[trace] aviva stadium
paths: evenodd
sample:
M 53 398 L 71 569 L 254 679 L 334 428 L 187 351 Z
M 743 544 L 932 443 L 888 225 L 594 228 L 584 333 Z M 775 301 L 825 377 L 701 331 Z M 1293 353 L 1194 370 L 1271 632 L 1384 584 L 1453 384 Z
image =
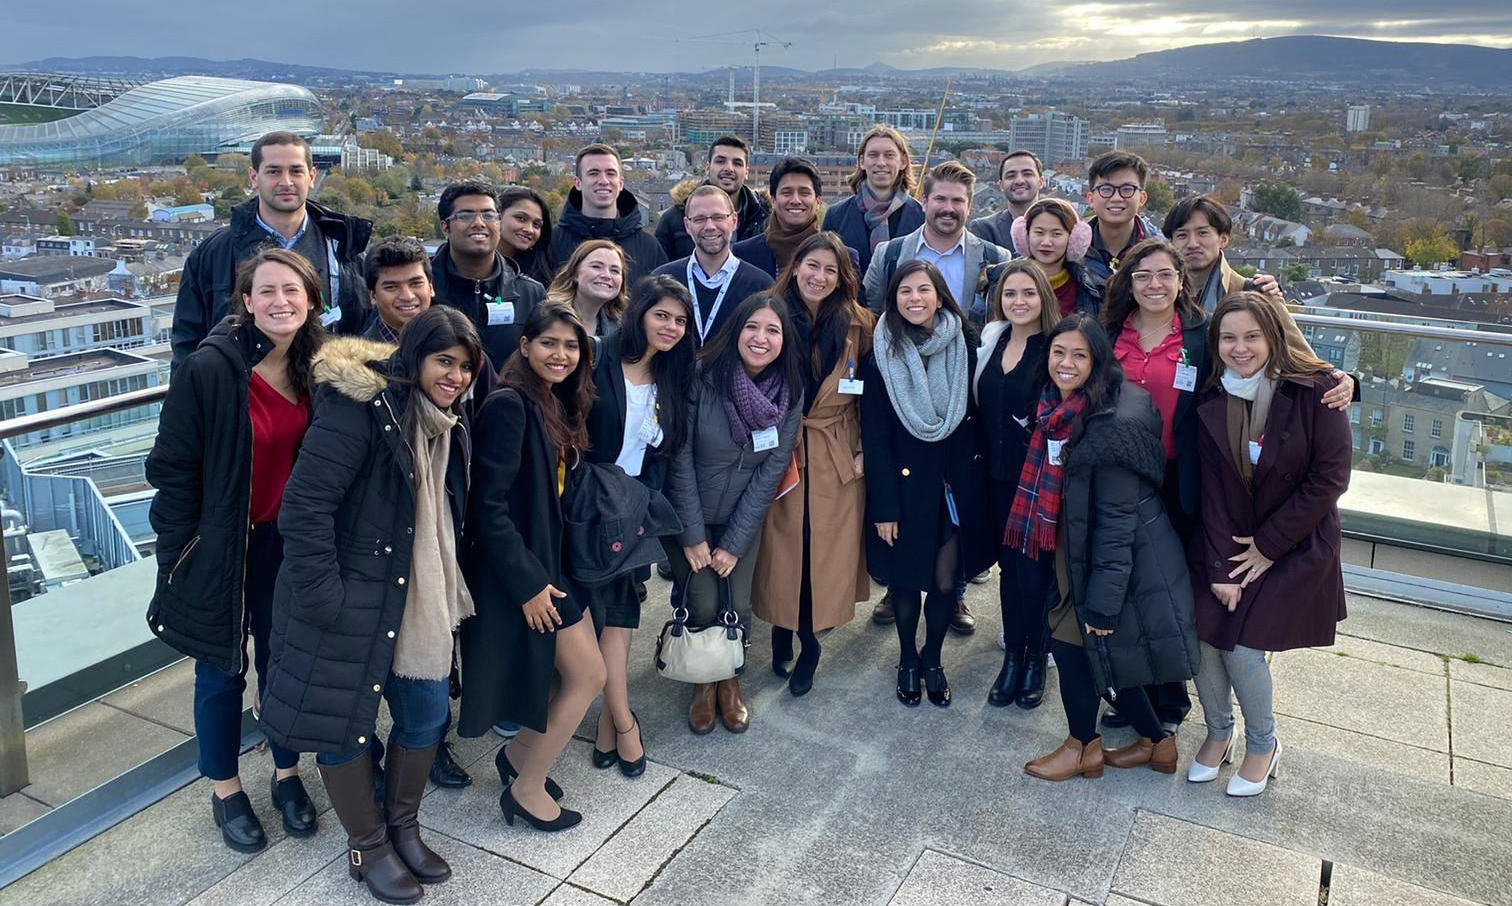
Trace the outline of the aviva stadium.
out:
M 208 77 L 177 77 L 147 83 L 28 73 L 0 73 L 0 165 L 110 167 L 179 162 L 194 153 L 209 157 L 227 150 L 244 149 L 266 131 L 285 130 L 308 136 L 322 132 L 322 106 L 311 91 L 294 85 Z

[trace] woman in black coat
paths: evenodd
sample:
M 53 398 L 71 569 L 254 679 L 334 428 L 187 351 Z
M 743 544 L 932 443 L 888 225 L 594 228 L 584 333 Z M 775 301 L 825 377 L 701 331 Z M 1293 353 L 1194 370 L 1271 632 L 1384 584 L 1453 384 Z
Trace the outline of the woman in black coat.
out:
M 477 601 L 477 615 L 463 625 L 461 736 L 477 736 L 505 720 L 522 726 L 514 742 L 499 751 L 494 762 L 506 786 L 499 803 L 508 824 L 518 816 L 537 829 L 556 832 L 580 823 L 582 814 L 558 806 L 563 791 L 546 775 L 604 685 L 606 671 L 595 637 L 593 618 L 578 590 L 570 582 L 568 564 L 564 560 L 562 498 L 569 470 L 576 467 L 588 446 L 587 420 L 594 398 L 590 337 L 571 305 L 548 300 L 526 317 L 518 350 L 504 365 L 499 383 L 479 411 L 473 488 L 469 504 L 462 564 Z M 553 675 L 560 675 L 560 687 L 551 695 Z
M 1061 321 L 1047 339 L 1049 378 L 1003 541 L 1033 558 L 1054 555 L 1060 599 L 1049 615 L 1053 649 L 1070 733 L 1057 750 L 1025 765 L 1029 774 L 1048 780 L 1101 776 L 1104 764 L 1126 768 L 1149 763 L 1157 772 L 1174 773 L 1177 755 L 1174 737 L 1162 728 L 1142 687 L 1155 683 L 1183 682 L 1195 674 L 1200 658 L 1194 625 L 1192 595 L 1183 548 L 1157 493 L 1164 469 L 1159 417 L 1144 390 L 1125 382 L 1105 331 L 1090 317 L 1077 312 Z M 1142 737 L 1136 745 L 1104 753 L 1095 726 L 1100 694 L 1117 703 Z
M 921 677 L 933 705 L 948 707 L 952 694 L 941 663 L 942 644 L 955 606 L 954 588 L 962 577 L 974 576 L 991 565 L 996 547 L 986 531 L 990 516 L 982 489 L 988 486 L 969 385 L 975 368 L 976 340 L 937 267 L 919 258 L 901 264 L 890 282 L 870 353 L 862 363 L 862 445 L 866 459 L 867 519 L 876 530 L 867 536 L 869 568 L 889 587 L 900 644 L 897 696 L 907 707 L 919 704 Z M 922 651 L 915 646 L 921 608 L 926 622 L 926 640 Z
M 194 714 L 201 773 L 213 781 L 212 811 L 226 844 L 237 851 L 256 852 L 266 845 L 266 835 L 242 787 L 237 768 L 247 667 L 246 641 L 251 634 L 260 695 L 266 687 L 273 584 L 284 549 L 276 521 L 284 488 L 309 420 L 312 360 L 325 334 L 318 319 L 309 315 L 320 298 L 320 279 L 302 255 L 272 249 L 250 258 L 239 270 L 230 313 L 176 371 L 163 406 L 157 439 L 146 461 L 146 478 L 157 490 L 148 516 L 157 534 L 158 579 L 147 617 L 154 635 L 196 660 Z M 270 746 L 275 768 L 271 797 L 290 835 L 308 836 L 316 832 L 316 812 L 298 775 L 298 752 L 275 743 Z
M 417 814 L 434 757 L 448 719 L 454 629 L 474 608 L 455 558 L 467 490 L 470 450 L 464 395 L 482 358 L 481 343 L 469 318 L 454 309 L 437 305 L 414 318 L 403 330 L 399 347 L 356 338 L 332 339 L 316 359 L 315 376 L 320 384 L 315 417 L 288 485 L 280 521 L 287 553 L 277 581 L 270 674 L 260 720 L 270 739 L 288 747 L 317 753 L 317 763 L 338 818 L 348 834 L 350 874 L 386 902 L 410 902 L 421 895 L 419 884 L 445 881 L 451 868 L 420 839 Z M 388 743 L 383 802 L 376 798 L 372 757 L 380 699 L 387 699 L 394 724 Z
M 665 486 L 669 460 L 687 434 L 694 365 L 694 340 L 688 328 L 693 322 L 693 301 L 687 289 L 670 276 L 643 277 L 633 289 L 621 330 L 604 341 L 592 367 L 597 396 L 588 417 L 589 461 L 615 464 L 657 492 Z M 583 589 L 600 630 L 599 646 L 605 665 L 604 706 L 598 718 L 593 764 L 602 769 L 618 764 L 622 773 L 633 778 L 645 772 L 645 746 L 628 697 L 628 663 L 632 631 L 639 626 L 642 583 L 629 573 L 605 584 Z

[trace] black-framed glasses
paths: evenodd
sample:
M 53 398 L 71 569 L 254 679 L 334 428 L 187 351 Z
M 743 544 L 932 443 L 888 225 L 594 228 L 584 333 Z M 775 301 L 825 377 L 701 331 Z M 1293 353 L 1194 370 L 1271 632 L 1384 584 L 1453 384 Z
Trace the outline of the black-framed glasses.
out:
M 1140 185 L 1129 183 L 1116 185 L 1110 184 L 1102 184 L 1092 190 L 1105 199 L 1111 199 L 1116 194 L 1125 199 L 1129 199 L 1142 190 Z
M 727 213 L 723 214 L 719 214 L 703 215 L 685 218 L 686 222 L 697 228 L 701 228 L 707 224 L 721 225 L 734 215 Z
M 491 210 L 483 211 L 457 211 L 450 215 L 447 220 L 454 223 L 469 223 L 480 220 L 490 224 L 501 220 L 501 213 Z

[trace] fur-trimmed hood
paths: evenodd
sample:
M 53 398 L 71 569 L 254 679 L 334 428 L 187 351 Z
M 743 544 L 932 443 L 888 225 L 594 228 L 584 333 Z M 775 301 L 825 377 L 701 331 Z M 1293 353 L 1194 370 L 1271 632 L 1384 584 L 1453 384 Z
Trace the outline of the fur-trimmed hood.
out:
M 321 384 L 327 384 L 342 395 L 359 402 L 370 402 L 389 386 L 390 379 L 383 366 L 397 350 L 396 345 L 356 337 L 342 336 L 328 339 L 315 356 L 313 370 L 315 381 Z
M 1159 486 L 1163 483 L 1166 464 L 1165 450 L 1161 438 L 1161 418 L 1148 393 L 1136 385 L 1125 382 L 1120 389 L 1119 397 L 1114 407 L 1089 416 L 1082 434 L 1068 453 L 1066 468 L 1068 473 L 1094 469 L 1100 466 L 1111 465 L 1127 469 Z
M 693 191 L 705 184 L 713 185 L 707 178 L 688 177 L 675 184 L 668 192 L 673 204 L 680 209 L 684 208 Z M 764 207 L 770 207 L 770 198 L 765 190 L 756 189 L 748 184 L 743 184 L 736 202 L 737 212 L 742 212 L 753 200 Z

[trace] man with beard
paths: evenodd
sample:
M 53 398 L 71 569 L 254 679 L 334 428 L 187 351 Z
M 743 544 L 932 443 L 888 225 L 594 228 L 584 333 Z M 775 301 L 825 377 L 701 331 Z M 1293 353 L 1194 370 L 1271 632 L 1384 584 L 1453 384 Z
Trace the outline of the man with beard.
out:
M 1043 186 L 1041 162 L 1034 152 L 1027 150 L 1015 150 L 1002 160 L 996 185 L 1006 198 L 1005 208 L 995 214 L 972 220 L 968 227 L 974 235 L 1019 255 L 1027 254 L 1026 250 L 1017 249 L 1012 240 L 1011 229 L 1014 219 L 1025 214 L 1038 198 Z
M 514 261 L 498 252 L 502 223 L 496 189 L 482 181 L 465 181 L 446 186 L 438 201 L 437 214 L 445 240 L 431 260 L 436 301 L 464 312 L 477 328 L 490 361 L 502 364 L 518 347 L 521 328 L 528 314 L 545 296 L 545 287 L 521 273 Z
M 772 201 L 771 215 L 766 222 L 764 232 L 734 244 L 733 251 L 736 257 L 759 268 L 775 279 L 804 240 L 819 231 L 818 209 L 822 193 L 822 179 L 816 167 L 806 158 L 788 156 L 779 161 L 770 174 L 769 190 Z M 859 257 L 855 249 L 849 249 L 852 265 L 859 272 Z
M 853 196 L 828 209 L 823 219 L 822 229 L 838 232 L 846 246 L 857 250 L 859 257 L 859 272 L 867 273 L 873 255 L 882 244 L 918 229 L 924 222 L 922 206 L 909 194 L 915 182 L 907 142 L 895 128 L 878 124 L 865 133 L 858 149 L 857 169 L 848 180 Z
M 670 276 L 687 286 L 694 297 L 694 343 L 701 345 L 718 330 L 730 313 L 749 295 L 770 288 L 773 284 L 772 278 L 762 270 L 737 258 L 731 250 L 731 239 L 738 227 L 738 216 L 729 195 L 717 186 L 700 186 L 690 195 L 686 203 L 685 221 L 695 242 L 693 254 L 659 267 L 654 274 Z
M 307 199 L 317 180 L 308 143 L 294 132 L 269 132 L 253 143 L 248 174 L 254 198 L 233 208 L 229 225 L 217 231 L 191 252 L 182 271 L 171 329 L 172 364 L 176 369 L 227 313 L 238 266 L 268 244 L 298 252 L 311 262 L 320 278 L 324 297 L 316 301 L 324 327 L 337 333 L 356 334 L 367 324 L 370 308 L 360 261 L 374 226 L 371 221 L 337 213 Z
M 655 236 L 670 260 L 692 255 L 695 241 L 685 226 L 685 204 L 692 191 L 700 185 L 717 186 L 726 192 L 731 198 L 739 219 L 739 226 L 735 234 L 736 242 L 763 234 L 769 213 L 766 204 L 746 183 L 748 173 L 749 149 L 745 141 L 737 136 L 725 135 L 716 139 L 710 146 L 705 178 L 701 183 L 695 179 L 684 180 L 670 190 L 674 205 L 663 213 L 657 223 Z
M 603 144 L 594 144 L 581 149 L 576 157 L 574 182 L 552 235 L 551 248 L 555 261 L 566 262 L 582 241 L 598 238 L 611 240 L 623 250 L 629 262 L 629 271 L 623 276 L 627 287 L 669 260 L 659 241 L 644 229 L 646 217 L 634 195 L 625 189 L 619 154 L 614 148 Z

